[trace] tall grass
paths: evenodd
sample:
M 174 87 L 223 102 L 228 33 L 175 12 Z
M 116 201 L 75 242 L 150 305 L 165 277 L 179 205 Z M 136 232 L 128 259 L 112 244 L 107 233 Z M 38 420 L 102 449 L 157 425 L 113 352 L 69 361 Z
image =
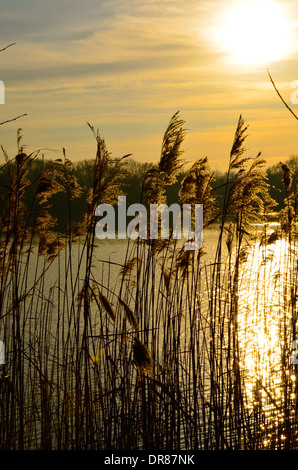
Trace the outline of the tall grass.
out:
M 103 257 L 107 244 L 95 238 L 95 208 L 100 203 L 114 203 L 120 191 L 126 158 L 112 160 L 104 141 L 91 125 L 97 147 L 94 165 L 94 183 L 87 196 L 85 213 L 80 223 L 72 224 L 72 201 L 82 193 L 65 152 L 60 160 L 45 164 L 38 181 L 32 182 L 28 179 L 28 169 L 38 153 L 26 155 L 19 135 L 17 156 L 10 161 L 4 150 L 9 183 L 6 196 L 1 202 L 0 301 L 0 338 L 6 345 L 6 359 L 0 377 L 0 448 L 5 449 L 146 449 L 150 450 L 177 449 L 297 449 L 297 366 L 290 359 L 292 341 L 297 337 L 297 266 L 296 245 L 297 189 L 292 191 L 292 174 L 286 166 L 281 167 L 286 197 L 277 230 L 272 232 L 269 222 L 274 205 L 262 168 L 264 163 L 259 153 L 254 159 L 247 156 L 244 146 L 247 127 L 240 116 L 229 156 L 223 208 L 219 209 L 214 193 L 214 176 L 207 158 L 200 159 L 192 165 L 181 184 L 179 195 L 181 203 L 204 204 L 204 229 L 215 241 L 214 252 L 184 250 L 183 240 L 139 240 L 127 242 L 115 262 Z M 142 198 L 150 203 L 166 202 L 165 187 L 174 183 L 182 165 L 182 146 L 185 133 L 184 122 L 177 112 L 170 121 L 163 139 L 159 165 L 146 174 L 142 188 Z M 63 235 L 54 233 L 55 220 L 51 217 L 51 196 L 67 187 L 69 222 Z M 267 351 L 264 359 L 257 343 L 246 344 L 247 338 L 255 338 L 259 324 L 265 325 L 262 332 L 264 342 L 276 333 L 279 351 Z M 26 191 L 34 183 L 36 189 L 30 205 L 24 203 Z M 270 295 L 272 285 L 280 288 L 276 306 Z M 272 251 L 282 241 L 286 249 Z M 278 262 L 278 272 L 272 266 L 273 256 Z M 271 367 L 273 353 L 279 359 Z M 249 294 L 247 301 L 243 295 L 246 288 Z M 246 363 L 249 348 L 251 363 Z

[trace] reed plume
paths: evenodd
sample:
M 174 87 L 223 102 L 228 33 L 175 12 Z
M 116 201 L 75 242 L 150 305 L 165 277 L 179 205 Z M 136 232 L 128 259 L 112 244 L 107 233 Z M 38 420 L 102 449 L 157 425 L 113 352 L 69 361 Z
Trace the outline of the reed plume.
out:
M 139 339 L 140 338 L 135 337 L 133 343 L 133 357 L 138 369 L 139 373 L 142 374 L 147 374 L 152 377 L 152 372 L 153 362 L 151 354 L 149 350 Z
M 186 134 L 184 127 L 185 121 L 180 118 L 179 111 L 177 111 L 172 117 L 164 135 L 159 163 L 159 171 L 164 175 L 163 182 L 166 185 L 170 185 L 176 182 L 177 175 L 183 167 L 185 163 L 180 159 L 183 154 L 181 147 Z
M 149 169 L 144 178 L 142 193 L 147 199 L 150 204 L 160 204 L 165 202 L 165 185 L 171 185 L 176 182 L 177 175 L 181 170 L 184 165 L 184 163 L 181 158 L 183 152 L 181 148 L 183 142 L 186 134 L 184 127 L 185 121 L 179 117 L 179 110 L 172 117 L 164 134 L 163 139 L 159 163 L 157 168 Z
M 100 136 L 98 128 L 97 131 L 91 124 L 87 123 L 93 134 L 96 140 L 97 146 L 96 157 L 94 162 L 93 175 L 93 187 L 88 192 L 86 200 L 87 207 L 81 221 L 76 226 L 73 232 L 74 236 L 82 236 L 94 228 L 94 215 L 96 207 L 100 204 L 115 204 L 119 195 L 123 194 L 122 188 L 122 184 L 125 172 L 123 160 L 132 154 L 127 154 L 120 158 L 112 159 L 105 142 Z
M 183 205 L 184 204 L 191 204 L 193 208 L 195 204 L 202 204 L 204 212 L 204 228 L 207 228 L 210 223 L 211 223 L 215 208 L 215 198 L 213 192 L 214 175 L 209 165 L 207 156 L 206 157 L 195 162 L 182 181 L 179 193 L 179 197 Z

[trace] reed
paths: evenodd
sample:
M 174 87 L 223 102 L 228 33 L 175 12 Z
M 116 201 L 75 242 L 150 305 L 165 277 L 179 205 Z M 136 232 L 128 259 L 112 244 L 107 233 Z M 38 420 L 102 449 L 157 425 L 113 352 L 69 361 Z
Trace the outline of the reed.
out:
M 229 157 L 223 204 L 219 204 L 215 196 L 214 175 L 207 158 L 200 159 L 189 168 L 179 190 L 180 203 L 204 204 L 204 229 L 215 241 L 213 252 L 206 250 L 207 242 L 199 251 L 185 251 L 182 240 L 139 240 L 126 242 L 116 261 L 103 257 L 106 244 L 95 239 L 95 208 L 100 203 L 114 203 L 121 192 L 121 180 L 125 171 L 125 159 L 112 159 L 103 140 L 93 126 L 89 125 L 96 142 L 93 185 L 86 196 L 86 212 L 78 223 L 73 222 L 73 203 L 83 192 L 74 174 L 71 162 L 63 151 L 59 160 L 44 164 L 37 181 L 29 181 L 28 170 L 40 153 L 26 155 L 19 133 L 17 156 L 10 160 L 3 148 L 5 160 L 2 170 L 7 172 L 7 192 L 1 201 L 0 292 L 0 338 L 5 344 L 7 356 L 0 375 L 0 449 L 95 449 L 132 450 L 297 449 L 297 365 L 290 361 L 291 343 L 297 338 L 297 260 L 296 251 L 297 183 L 293 191 L 292 174 L 287 166 L 281 166 L 281 177 L 287 193 L 277 229 L 272 232 L 269 225 L 274 203 L 269 194 L 261 156 L 248 157 L 244 145 L 247 135 L 247 126 L 240 115 Z M 184 164 L 182 146 L 185 135 L 184 122 L 177 112 L 171 119 L 163 137 L 159 164 L 146 173 L 142 187 L 142 198 L 149 203 L 166 202 L 166 186 L 174 183 Z M 68 222 L 63 234 L 56 233 L 51 209 L 52 197 L 65 190 L 68 198 Z M 272 336 L 276 337 L 275 351 L 265 348 L 267 344 Z M 25 199 L 29 189 L 35 189 L 30 203 Z

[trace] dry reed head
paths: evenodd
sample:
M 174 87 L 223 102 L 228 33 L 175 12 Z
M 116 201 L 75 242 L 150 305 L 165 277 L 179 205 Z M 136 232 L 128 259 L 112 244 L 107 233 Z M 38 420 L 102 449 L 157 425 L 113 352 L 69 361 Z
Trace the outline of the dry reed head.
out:
M 121 269 L 120 271 L 120 275 L 121 275 L 123 280 L 126 280 L 127 277 L 130 281 L 130 279 L 129 279 L 131 275 L 133 270 L 136 266 L 138 262 L 138 257 L 135 256 L 127 261 Z
M 63 149 L 64 156 L 65 182 L 66 185 L 69 191 L 70 197 L 72 199 L 74 199 L 80 197 L 82 193 L 82 189 L 79 183 L 78 182 L 77 177 L 73 174 L 73 170 L 74 170 L 73 164 L 69 159 L 65 157 L 65 149 Z
M 65 237 L 61 237 L 57 236 L 52 240 L 49 239 L 49 234 L 47 234 L 46 237 L 46 248 L 45 252 L 47 256 L 47 260 L 50 264 L 51 263 L 58 257 L 62 250 L 64 250 L 65 246 Z
M 278 215 L 281 231 L 286 235 L 291 234 L 294 227 L 295 217 L 294 199 L 292 194 L 291 196 L 286 197 L 284 203 L 285 203 L 285 207 L 279 211 L 279 215 Z
M 161 204 L 166 202 L 165 190 L 164 185 L 160 172 L 158 168 L 153 168 L 148 170 L 143 180 L 142 187 L 142 193 L 146 198 L 149 204 Z
M 172 117 L 163 137 L 161 153 L 158 167 L 150 168 L 145 174 L 142 185 L 142 194 L 147 200 L 149 204 L 155 204 L 159 205 L 167 203 L 165 185 L 171 185 L 177 181 L 177 175 L 185 164 L 181 159 L 182 152 L 181 146 L 185 137 L 185 129 L 183 128 L 185 121 L 180 118 L 178 110 Z M 150 245 L 152 255 L 154 256 L 169 247 L 169 240 L 163 240 L 159 235 L 157 239 L 151 240 L 149 235 L 145 242 Z M 161 215 L 159 212 L 158 217 L 158 232 L 161 236 Z M 147 232 L 150 233 L 150 221 L 147 222 Z
M 215 206 L 215 198 L 212 193 L 213 189 L 212 185 L 214 180 L 214 175 L 209 165 L 207 156 L 204 158 L 199 160 L 194 163 L 182 181 L 179 196 L 182 204 L 191 204 L 193 208 L 195 204 L 203 204 L 204 216 L 204 227 L 207 227 L 211 221 Z
M 289 166 L 281 162 L 280 163 L 280 164 L 282 172 L 282 181 L 284 186 L 287 194 L 290 189 L 292 184 L 292 178 L 293 172 L 289 167 Z
M 185 278 L 192 272 L 194 265 L 193 267 L 194 261 L 194 251 L 192 250 L 187 250 L 181 249 L 177 254 L 175 261 L 175 269 L 181 272 L 183 278 Z
M 267 237 L 263 237 L 262 242 L 265 246 L 265 244 L 269 246 L 270 245 L 274 244 L 277 240 L 280 240 L 282 235 L 281 234 L 280 228 L 279 228 L 275 230 Z
M 264 215 L 265 215 L 276 205 L 269 193 L 269 186 L 266 181 L 266 176 L 262 169 L 265 163 L 261 156 L 260 151 L 255 158 L 243 156 L 246 150 L 243 145 L 247 136 L 246 133 L 247 127 L 241 115 L 238 122 L 230 157 L 230 162 L 228 176 L 227 187 L 230 186 L 227 192 L 228 196 L 225 202 L 225 212 L 237 225 L 238 229 L 244 230 L 245 225 L 248 229 L 249 224 L 259 222 Z M 250 165 L 247 164 L 252 161 Z
M 133 357 L 138 369 L 139 373 L 142 374 L 146 374 L 150 376 L 152 376 L 153 372 L 153 361 L 152 356 L 149 350 L 139 339 L 140 338 L 135 337 L 133 343 Z
M 38 253 L 40 256 L 44 256 L 45 255 L 47 250 L 48 240 L 49 235 L 43 232 L 44 233 L 41 233 L 39 238 Z
M 181 160 L 182 153 L 181 146 L 184 140 L 186 132 L 184 128 L 185 121 L 179 117 L 179 110 L 172 117 L 168 126 L 165 132 L 163 139 L 160 159 L 159 164 L 159 171 L 165 175 L 163 180 L 166 185 L 175 183 L 177 174 L 180 172 L 184 164 Z
M 43 204 L 49 200 L 53 195 L 59 192 L 63 191 L 64 187 L 62 183 L 63 183 L 64 177 L 62 169 L 58 167 L 56 162 L 51 162 L 42 172 L 40 177 L 35 196 L 38 204 Z
M 118 300 L 120 305 L 123 307 L 125 314 L 126 317 L 131 326 L 133 327 L 136 332 L 139 330 L 139 326 L 136 318 L 134 313 L 131 309 L 127 304 L 126 302 L 119 298 Z
M 248 128 L 245 124 L 244 118 L 240 115 L 234 137 L 232 148 L 230 154 L 230 167 L 233 171 L 233 169 L 242 169 L 243 165 L 250 159 L 245 157 L 243 159 L 242 156 L 246 150 L 243 145 L 245 140 L 246 140 L 247 136 L 246 132 Z
M 73 235 L 76 237 L 82 236 L 87 234 L 89 230 L 93 231 L 95 223 L 94 213 L 97 206 L 104 203 L 109 204 L 115 204 L 119 195 L 123 194 L 122 187 L 125 174 L 124 164 L 123 160 L 129 157 L 132 154 L 125 154 L 122 158 L 112 159 L 105 142 L 100 136 L 99 131 L 97 130 L 91 125 L 87 123 L 89 127 L 92 131 L 96 139 L 97 145 L 96 157 L 94 162 L 93 173 L 93 186 L 87 191 L 86 206 L 86 210 L 83 215 L 80 222 L 76 225 L 73 231 Z
M 95 131 L 94 127 L 88 124 L 92 131 L 96 139 L 97 145 L 97 150 L 94 168 L 94 178 L 92 195 L 89 195 L 92 197 L 93 207 L 95 207 L 100 203 L 112 204 L 116 202 L 118 197 L 121 193 L 121 186 L 124 173 L 123 160 L 132 154 L 128 154 L 119 159 L 112 159 L 104 140 L 100 137 L 99 130 Z M 91 203 L 91 199 L 89 197 L 89 203 Z
M 165 202 L 165 185 L 171 185 L 176 182 L 178 173 L 179 173 L 184 165 L 184 163 L 181 159 L 183 152 L 181 148 L 186 133 L 184 127 L 185 121 L 179 117 L 179 110 L 172 117 L 163 137 L 161 152 L 159 163 L 157 168 L 148 169 L 143 182 L 142 193 L 147 199 L 150 204 L 161 204 Z
M 281 171 L 282 175 L 282 182 L 284 186 L 286 195 L 283 202 L 284 206 L 279 212 L 279 216 L 280 227 L 283 234 L 287 235 L 292 234 L 295 227 L 295 223 L 297 214 L 298 201 L 297 192 L 297 181 L 296 179 L 294 191 L 292 193 L 291 190 L 293 179 L 293 172 L 291 168 L 286 164 L 280 162 Z
M 17 154 L 14 160 L 9 160 L 8 156 L 3 146 L 2 149 L 6 163 L 2 168 L 6 168 L 8 177 L 7 194 L 2 200 L 1 207 L 1 230 L 7 232 L 15 229 L 16 221 L 18 219 L 18 228 L 20 231 L 26 214 L 26 208 L 23 201 L 26 190 L 30 183 L 28 176 L 28 169 L 30 162 L 30 157 L 21 151 Z
M 162 276 L 164 283 L 167 295 L 168 296 L 170 296 L 172 291 L 172 283 L 171 285 L 172 278 L 174 274 L 174 270 L 169 268 L 166 268 L 164 263 L 160 263 L 160 265 Z
M 35 231 L 38 233 L 44 232 L 49 229 L 54 227 L 56 223 L 57 219 L 53 218 L 51 214 L 49 213 L 48 208 L 49 207 L 43 207 L 42 209 L 37 212 L 36 216 L 35 227 Z
M 113 307 L 108 298 L 97 288 L 96 290 L 98 297 L 100 303 L 102 307 L 106 312 L 109 316 L 113 322 L 115 322 L 117 318 L 117 316 Z

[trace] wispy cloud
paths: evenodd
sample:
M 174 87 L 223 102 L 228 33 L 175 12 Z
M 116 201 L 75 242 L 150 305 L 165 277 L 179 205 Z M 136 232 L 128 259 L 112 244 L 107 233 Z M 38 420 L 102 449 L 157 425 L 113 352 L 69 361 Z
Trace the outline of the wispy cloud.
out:
M 0 42 L 3 46 L 11 42 L 16 42 L 15 46 L 1 55 L 1 78 L 6 84 L 6 106 L 2 109 L 4 117 L 25 112 L 29 115 L 21 122 L 16 122 L 3 132 L 3 143 L 9 148 L 13 129 L 21 125 L 31 146 L 67 147 L 74 158 L 82 158 L 82 147 L 89 156 L 93 148 L 92 135 L 87 145 L 89 135 L 84 123 L 88 120 L 98 128 L 114 150 L 119 154 L 122 141 L 125 153 L 132 152 L 137 159 L 157 158 L 161 135 L 173 113 L 179 108 L 186 119 L 191 134 L 186 142 L 189 147 L 187 154 L 189 159 L 208 154 L 215 160 L 225 156 L 225 150 L 232 136 L 239 114 L 260 124 L 254 144 L 261 151 L 262 135 L 269 132 L 263 121 L 274 108 L 279 113 L 284 112 L 270 86 L 265 68 L 253 70 L 237 67 L 224 67 L 224 58 L 220 49 L 211 39 L 210 30 L 224 5 L 221 0 L 179 2 L 175 0 L 114 0 L 106 1 L 92 0 L 28 1 L 10 0 L 3 9 Z M 290 59 L 286 62 L 274 64 L 273 73 L 287 92 L 291 81 L 297 79 L 296 61 Z M 271 150 L 276 142 L 273 135 Z M 292 9 L 295 3 L 288 2 Z

